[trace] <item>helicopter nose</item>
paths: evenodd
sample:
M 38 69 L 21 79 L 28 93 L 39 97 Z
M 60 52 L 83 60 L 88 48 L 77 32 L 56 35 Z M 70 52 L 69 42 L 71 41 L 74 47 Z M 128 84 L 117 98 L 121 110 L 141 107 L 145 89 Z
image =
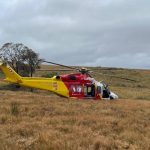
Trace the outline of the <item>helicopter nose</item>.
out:
M 118 99 L 119 98 L 118 95 L 114 94 L 116 93 L 110 92 L 110 97 L 113 99 Z

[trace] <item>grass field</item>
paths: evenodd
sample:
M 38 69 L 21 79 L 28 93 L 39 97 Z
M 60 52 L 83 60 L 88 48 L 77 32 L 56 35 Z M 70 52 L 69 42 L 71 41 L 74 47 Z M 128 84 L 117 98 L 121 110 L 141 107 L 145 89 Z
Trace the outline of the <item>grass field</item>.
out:
M 120 99 L 116 101 L 102 101 L 80 100 L 69 99 L 63 98 L 48 92 L 35 90 L 33 93 L 26 89 L 12 90 L 6 83 L 0 82 L 0 149 L 3 150 L 22 149 L 41 150 L 45 149 L 50 150 L 98 150 L 98 149 L 105 150 L 123 149 L 140 150 L 150 150 L 150 101 L 150 70 L 140 70 L 116 69 L 108 71 L 97 68 L 92 68 L 97 71 L 116 75 L 124 77 L 124 76 L 136 79 L 138 82 L 125 81 L 120 79 L 116 79 L 96 74 L 94 74 L 94 77 L 99 80 L 103 79 L 110 84 L 110 88 L 119 95 Z M 41 75 L 37 71 L 36 75 Z

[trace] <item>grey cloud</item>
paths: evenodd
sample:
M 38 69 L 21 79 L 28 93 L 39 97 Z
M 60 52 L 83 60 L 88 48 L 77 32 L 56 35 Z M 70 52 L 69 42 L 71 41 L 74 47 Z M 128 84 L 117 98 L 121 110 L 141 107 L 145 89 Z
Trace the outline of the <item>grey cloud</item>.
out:
M 82 1 L 78 0 L 74 1 L 70 0 L 45 0 L 41 1 L 33 0 L 7 0 L 3 1 L 0 1 L 0 8 L 2 13 L 0 15 L 0 46 L 6 42 L 21 42 L 35 50 L 44 58 L 53 61 L 70 65 L 108 66 L 138 68 L 150 68 L 150 32 L 149 28 L 150 24 L 150 1 L 146 0 L 141 1 L 139 0 L 84 0 Z

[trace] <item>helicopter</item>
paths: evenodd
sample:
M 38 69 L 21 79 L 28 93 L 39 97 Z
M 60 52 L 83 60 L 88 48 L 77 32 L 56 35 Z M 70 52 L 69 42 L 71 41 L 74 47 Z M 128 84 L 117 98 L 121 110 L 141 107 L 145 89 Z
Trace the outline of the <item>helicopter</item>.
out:
M 1 70 L 4 74 L 6 78 L 4 80 L 11 83 L 21 86 L 39 89 L 46 90 L 50 91 L 58 95 L 69 98 L 86 99 L 100 100 L 105 99 L 109 100 L 110 99 L 118 99 L 118 95 L 111 91 L 108 87 L 104 82 L 100 82 L 96 80 L 90 75 L 91 71 L 89 69 L 83 68 L 77 68 L 64 65 L 48 61 L 43 60 L 44 63 L 49 63 L 55 65 L 57 65 L 68 68 L 69 71 L 74 70 L 78 71 L 76 72 L 78 73 L 73 73 L 61 75 L 56 75 L 50 78 L 40 77 L 23 77 L 18 74 L 10 67 L 8 63 L 3 60 L 0 60 L 0 68 Z

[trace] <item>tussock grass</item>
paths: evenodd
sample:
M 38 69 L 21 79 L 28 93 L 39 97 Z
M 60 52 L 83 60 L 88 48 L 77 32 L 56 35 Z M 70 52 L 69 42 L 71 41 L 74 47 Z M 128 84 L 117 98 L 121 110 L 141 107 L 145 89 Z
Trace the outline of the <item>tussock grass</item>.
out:
M 13 115 L 17 116 L 19 113 L 19 106 L 17 102 L 12 102 L 10 106 L 10 113 Z

